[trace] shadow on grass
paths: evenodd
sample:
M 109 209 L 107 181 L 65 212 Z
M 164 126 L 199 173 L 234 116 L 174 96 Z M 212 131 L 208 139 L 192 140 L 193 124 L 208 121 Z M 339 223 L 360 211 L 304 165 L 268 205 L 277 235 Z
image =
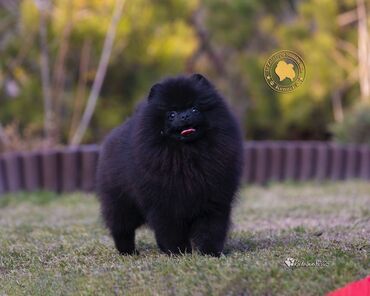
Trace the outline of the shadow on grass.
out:
M 294 231 L 287 233 L 282 233 L 273 235 L 269 234 L 261 235 L 262 234 L 257 235 L 247 232 L 243 232 L 233 233 L 229 238 L 226 244 L 224 251 L 224 255 L 230 255 L 237 252 L 253 252 L 266 249 L 273 249 L 277 248 L 282 247 L 286 248 L 290 246 L 303 246 L 307 245 L 310 240 L 317 238 L 317 235 L 312 234 L 308 233 L 301 233 Z
M 227 256 L 238 253 L 254 252 L 269 249 L 275 249 L 302 246 L 306 246 L 319 238 L 318 237 L 323 233 L 308 231 L 299 226 L 288 230 L 275 233 L 267 232 L 259 232 L 255 233 L 244 231 L 232 232 L 227 241 L 224 249 L 223 254 Z M 138 250 L 144 251 L 144 253 L 153 254 L 162 254 L 157 245 L 151 232 L 148 232 L 139 236 L 136 241 Z

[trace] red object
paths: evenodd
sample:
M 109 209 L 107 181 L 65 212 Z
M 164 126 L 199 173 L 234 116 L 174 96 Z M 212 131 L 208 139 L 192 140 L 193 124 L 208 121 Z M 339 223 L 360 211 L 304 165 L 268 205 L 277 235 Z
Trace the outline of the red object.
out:
M 194 132 L 195 132 L 195 129 L 193 128 L 188 128 L 190 129 L 186 129 L 181 132 L 181 135 L 185 136 Z
M 350 283 L 345 286 L 334 291 L 328 293 L 327 296 L 370 296 L 370 276 L 358 281 Z

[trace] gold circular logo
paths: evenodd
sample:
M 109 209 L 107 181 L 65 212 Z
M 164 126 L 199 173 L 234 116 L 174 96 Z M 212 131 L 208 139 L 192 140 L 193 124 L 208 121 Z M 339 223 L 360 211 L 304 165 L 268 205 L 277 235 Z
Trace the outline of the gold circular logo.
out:
M 294 90 L 302 84 L 305 78 L 306 72 L 305 65 L 302 58 L 294 52 L 289 50 L 282 50 L 277 52 L 270 56 L 266 63 L 264 67 L 264 76 L 267 83 L 272 89 L 276 91 L 281 93 L 290 92 Z

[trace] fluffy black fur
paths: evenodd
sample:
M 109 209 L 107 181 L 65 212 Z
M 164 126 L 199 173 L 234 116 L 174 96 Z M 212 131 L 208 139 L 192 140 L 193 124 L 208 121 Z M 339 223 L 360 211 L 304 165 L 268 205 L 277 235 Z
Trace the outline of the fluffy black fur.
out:
M 167 253 L 175 253 L 192 252 L 192 246 L 204 254 L 219 256 L 223 249 L 230 221 L 231 206 L 240 180 L 242 164 L 242 140 L 238 126 L 227 105 L 209 81 L 200 74 L 195 74 L 189 77 L 169 78 L 153 86 L 147 100 L 140 105 L 133 116 L 110 133 L 102 145 L 97 174 L 97 187 L 101 202 L 102 215 L 120 253 L 125 254 L 135 254 L 135 230 L 144 223 L 154 230 L 157 243 L 160 249 Z

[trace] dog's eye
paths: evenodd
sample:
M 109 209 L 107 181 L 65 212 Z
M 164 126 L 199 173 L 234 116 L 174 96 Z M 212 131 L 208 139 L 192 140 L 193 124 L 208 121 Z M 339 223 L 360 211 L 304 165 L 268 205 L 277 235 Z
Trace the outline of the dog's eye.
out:
M 172 120 L 173 119 L 175 118 L 176 114 L 176 112 L 174 111 L 170 111 L 172 112 L 169 112 L 167 116 L 168 116 L 168 118 Z
M 197 108 L 193 107 L 192 110 L 193 113 L 199 112 Z

